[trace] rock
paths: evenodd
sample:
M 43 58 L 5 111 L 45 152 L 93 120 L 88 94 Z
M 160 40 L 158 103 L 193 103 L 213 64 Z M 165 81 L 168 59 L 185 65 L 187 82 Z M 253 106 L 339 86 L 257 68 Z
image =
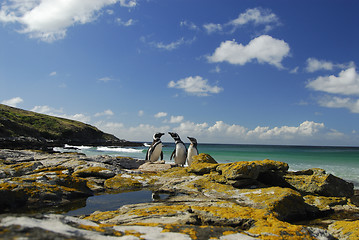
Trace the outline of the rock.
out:
M 145 160 L 136 159 L 129 157 L 123 157 L 117 156 L 119 157 L 113 157 L 105 155 L 100 155 L 102 156 L 97 156 L 93 157 L 93 161 L 96 161 L 104 163 L 110 165 L 114 166 L 115 168 L 124 169 L 138 169 L 141 165 L 145 163 Z
M 134 176 L 133 176 L 126 174 L 119 174 L 114 177 L 109 179 L 108 179 L 104 182 L 104 186 L 108 189 L 113 190 L 135 190 L 143 187 L 148 186 L 148 182 L 146 181 L 145 177 L 140 175 Z
M 88 167 L 90 168 L 86 168 L 79 170 L 75 171 L 73 174 L 73 176 L 85 178 L 88 177 L 96 177 L 106 179 L 114 177 L 116 174 L 112 171 L 106 168 L 102 167 Z
M 201 153 L 198 155 L 194 155 L 192 159 L 193 159 L 192 164 L 195 163 L 203 163 L 218 164 L 209 154 Z
M 152 163 L 148 162 L 146 163 L 141 165 L 138 169 L 143 172 L 154 172 L 165 171 L 175 166 L 171 164 L 157 163 Z
M 350 183 L 331 174 L 327 174 L 324 170 L 320 169 L 310 169 L 308 170 L 295 172 L 284 175 L 285 180 L 295 189 L 305 194 L 311 194 L 324 196 L 331 197 L 349 197 L 353 196 L 354 192 L 354 184 Z
M 3 238 L 66 239 L 172 239 L 334 239 L 333 235 L 340 239 L 352 236 L 358 237 L 352 227 L 357 224 L 359 209 L 354 204 L 357 198 L 342 196 L 325 196 L 329 195 L 340 195 L 344 191 L 349 195 L 350 189 L 337 189 L 348 185 L 319 169 L 296 172 L 288 172 L 288 164 L 270 160 L 219 164 L 208 154 L 199 154 L 192 165 L 185 168 L 159 162 L 152 164 L 125 158 L 117 158 L 106 156 L 92 157 L 76 154 L 49 154 L 31 151 L 0 151 L 0 212 L 5 213 L 0 216 L 0 233 Z M 130 191 L 135 191 L 144 188 L 153 190 L 153 202 L 126 205 L 114 211 L 97 212 L 78 218 L 52 214 L 23 215 L 19 214 L 5 215 L 16 211 L 23 211 L 22 206 L 28 210 L 43 211 L 47 207 L 60 207 L 70 203 L 84 206 L 87 197 L 94 193 Z M 327 220 L 321 221 L 322 227 L 331 226 L 330 231 L 292 223 L 301 220 L 305 220 L 326 216 Z M 127 168 L 139 164 L 139 170 L 127 170 L 123 168 L 128 163 Z M 345 220 L 345 224 L 340 221 L 334 222 L 334 218 Z M 315 188 L 316 183 L 320 188 Z
M 36 209 L 50 206 L 54 206 L 68 204 L 72 199 L 87 197 L 93 195 L 92 191 L 87 186 L 84 180 L 67 175 L 60 172 L 48 172 L 44 173 L 38 173 L 21 177 L 0 180 L 0 192 L 1 196 L 0 205 L 0 212 L 8 211 L 12 209 L 24 207 L 31 209 Z
M 234 180 L 244 178 L 257 179 L 259 174 L 260 173 L 270 171 L 276 171 L 283 172 L 287 171 L 289 167 L 288 164 L 281 162 L 266 159 L 262 161 L 247 161 L 239 162 L 224 164 L 220 164 L 217 169 L 226 179 L 230 180 Z
M 306 203 L 308 204 L 316 207 L 322 211 L 332 210 L 336 206 L 346 205 L 348 202 L 347 198 L 343 197 L 329 197 L 321 196 L 307 195 L 303 197 Z
M 188 172 L 190 173 L 194 173 L 200 175 L 208 174 L 209 173 L 216 170 L 218 164 L 208 163 L 195 162 L 191 164 L 192 165 L 188 167 Z
M 85 218 L 86 220 L 93 221 L 99 224 L 120 225 L 130 225 L 155 226 L 160 227 L 164 226 L 171 231 L 178 229 L 192 229 L 191 234 L 192 239 L 196 239 L 203 234 L 203 231 L 210 226 L 211 231 L 198 239 L 208 239 L 212 238 L 221 239 L 226 239 L 226 236 L 241 237 L 245 239 L 252 239 L 250 236 L 266 239 L 267 236 L 271 236 L 271 239 L 311 239 L 310 232 L 302 226 L 292 225 L 288 223 L 280 221 L 263 209 L 255 209 L 248 207 L 240 206 L 232 202 L 224 201 L 216 201 L 212 200 L 195 202 L 188 200 L 185 205 L 181 202 L 168 204 L 164 203 L 154 203 L 130 205 L 125 206 L 115 211 L 107 212 L 96 212 Z
M 328 229 L 330 233 L 334 236 L 339 239 L 348 240 L 355 240 L 359 239 L 359 227 L 358 229 L 359 224 L 359 220 L 355 221 L 337 221 L 329 226 Z

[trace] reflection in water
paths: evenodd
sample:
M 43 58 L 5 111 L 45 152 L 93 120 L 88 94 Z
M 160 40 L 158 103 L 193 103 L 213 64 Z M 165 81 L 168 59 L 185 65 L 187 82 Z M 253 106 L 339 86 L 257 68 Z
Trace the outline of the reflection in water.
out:
M 146 190 L 140 190 L 142 191 L 126 192 L 114 194 L 109 194 L 94 196 L 87 198 L 86 202 L 86 206 L 67 212 L 66 215 L 73 216 L 88 215 L 96 211 L 112 211 L 116 210 L 124 205 L 130 204 L 145 203 L 152 202 L 152 191 Z

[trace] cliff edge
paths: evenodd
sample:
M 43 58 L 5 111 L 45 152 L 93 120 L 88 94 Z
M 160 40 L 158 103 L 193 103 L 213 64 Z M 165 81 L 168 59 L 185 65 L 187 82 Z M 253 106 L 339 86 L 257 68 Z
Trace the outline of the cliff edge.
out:
M 138 144 L 119 139 L 113 135 L 105 133 L 93 126 L 77 121 L 37 113 L 16 108 L 0 104 L 0 148 L 28 148 L 37 149 L 46 147 L 59 146 L 64 144 L 83 145 L 111 145 L 122 146 L 135 145 Z

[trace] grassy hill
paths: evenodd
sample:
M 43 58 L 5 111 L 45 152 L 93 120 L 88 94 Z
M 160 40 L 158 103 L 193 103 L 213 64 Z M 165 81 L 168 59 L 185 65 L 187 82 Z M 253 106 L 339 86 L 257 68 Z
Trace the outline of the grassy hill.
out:
M 29 142 L 30 140 L 45 143 L 53 143 L 53 145 L 65 144 L 100 145 L 126 145 L 127 141 L 119 139 L 112 135 L 103 132 L 93 126 L 77 121 L 37 113 L 16 108 L 0 104 L 0 137 L 2 142 L 6 141 L 24 139 Z

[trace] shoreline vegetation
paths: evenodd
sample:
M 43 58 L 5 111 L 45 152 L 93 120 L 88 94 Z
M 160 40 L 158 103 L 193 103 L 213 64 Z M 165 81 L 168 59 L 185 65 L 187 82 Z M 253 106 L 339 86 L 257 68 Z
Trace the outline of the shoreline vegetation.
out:
M 152 163 L 130 157 L 92 156 L 76 153 L 59 153 L 51 151 L 51 147 L 57 144 L 134 146 L 132 142 L 121 140 L 109 134 L 104 133 L 89 125 L 74 121 L 40 114 L 0 105 L 0 220 L 0 238 L 11 239 L 201 239 L 359 239 L 359 195 L 353 184 L 317 168 L 298 171 L 289 171 L 288 163 L 266 159 L 255 161 L 240 161 L 228 163 L 219 163 L 208 154 L 202 153 L 194 157 L 193 163 L 187 167 L 181 167 L 162 161 Z M 115 210 L 95 211 L 85 215 L 67 216 L 67 212 L 84 207 L 88 198 L 92 196 L 138 191 L 152 191 L 152 201 L 137 203 L 129 203 Z M 32 150 L 19 150 L 25 148 L 32 148 Z
M 75 145 L 81 145 L 96 146 L 100 145 L 107 146 L 142 146 L 141 143 L 127 141 L 123 139 L 119 139 L 113 135 L 105 133 L 93 126 L 77 121 L 41 114 L 12 107 L 6 105 L 0 104 L 0 148 L 21 149 L 38 149 L 51 151 L 53 147 L 60 147 L 66 144 Z

